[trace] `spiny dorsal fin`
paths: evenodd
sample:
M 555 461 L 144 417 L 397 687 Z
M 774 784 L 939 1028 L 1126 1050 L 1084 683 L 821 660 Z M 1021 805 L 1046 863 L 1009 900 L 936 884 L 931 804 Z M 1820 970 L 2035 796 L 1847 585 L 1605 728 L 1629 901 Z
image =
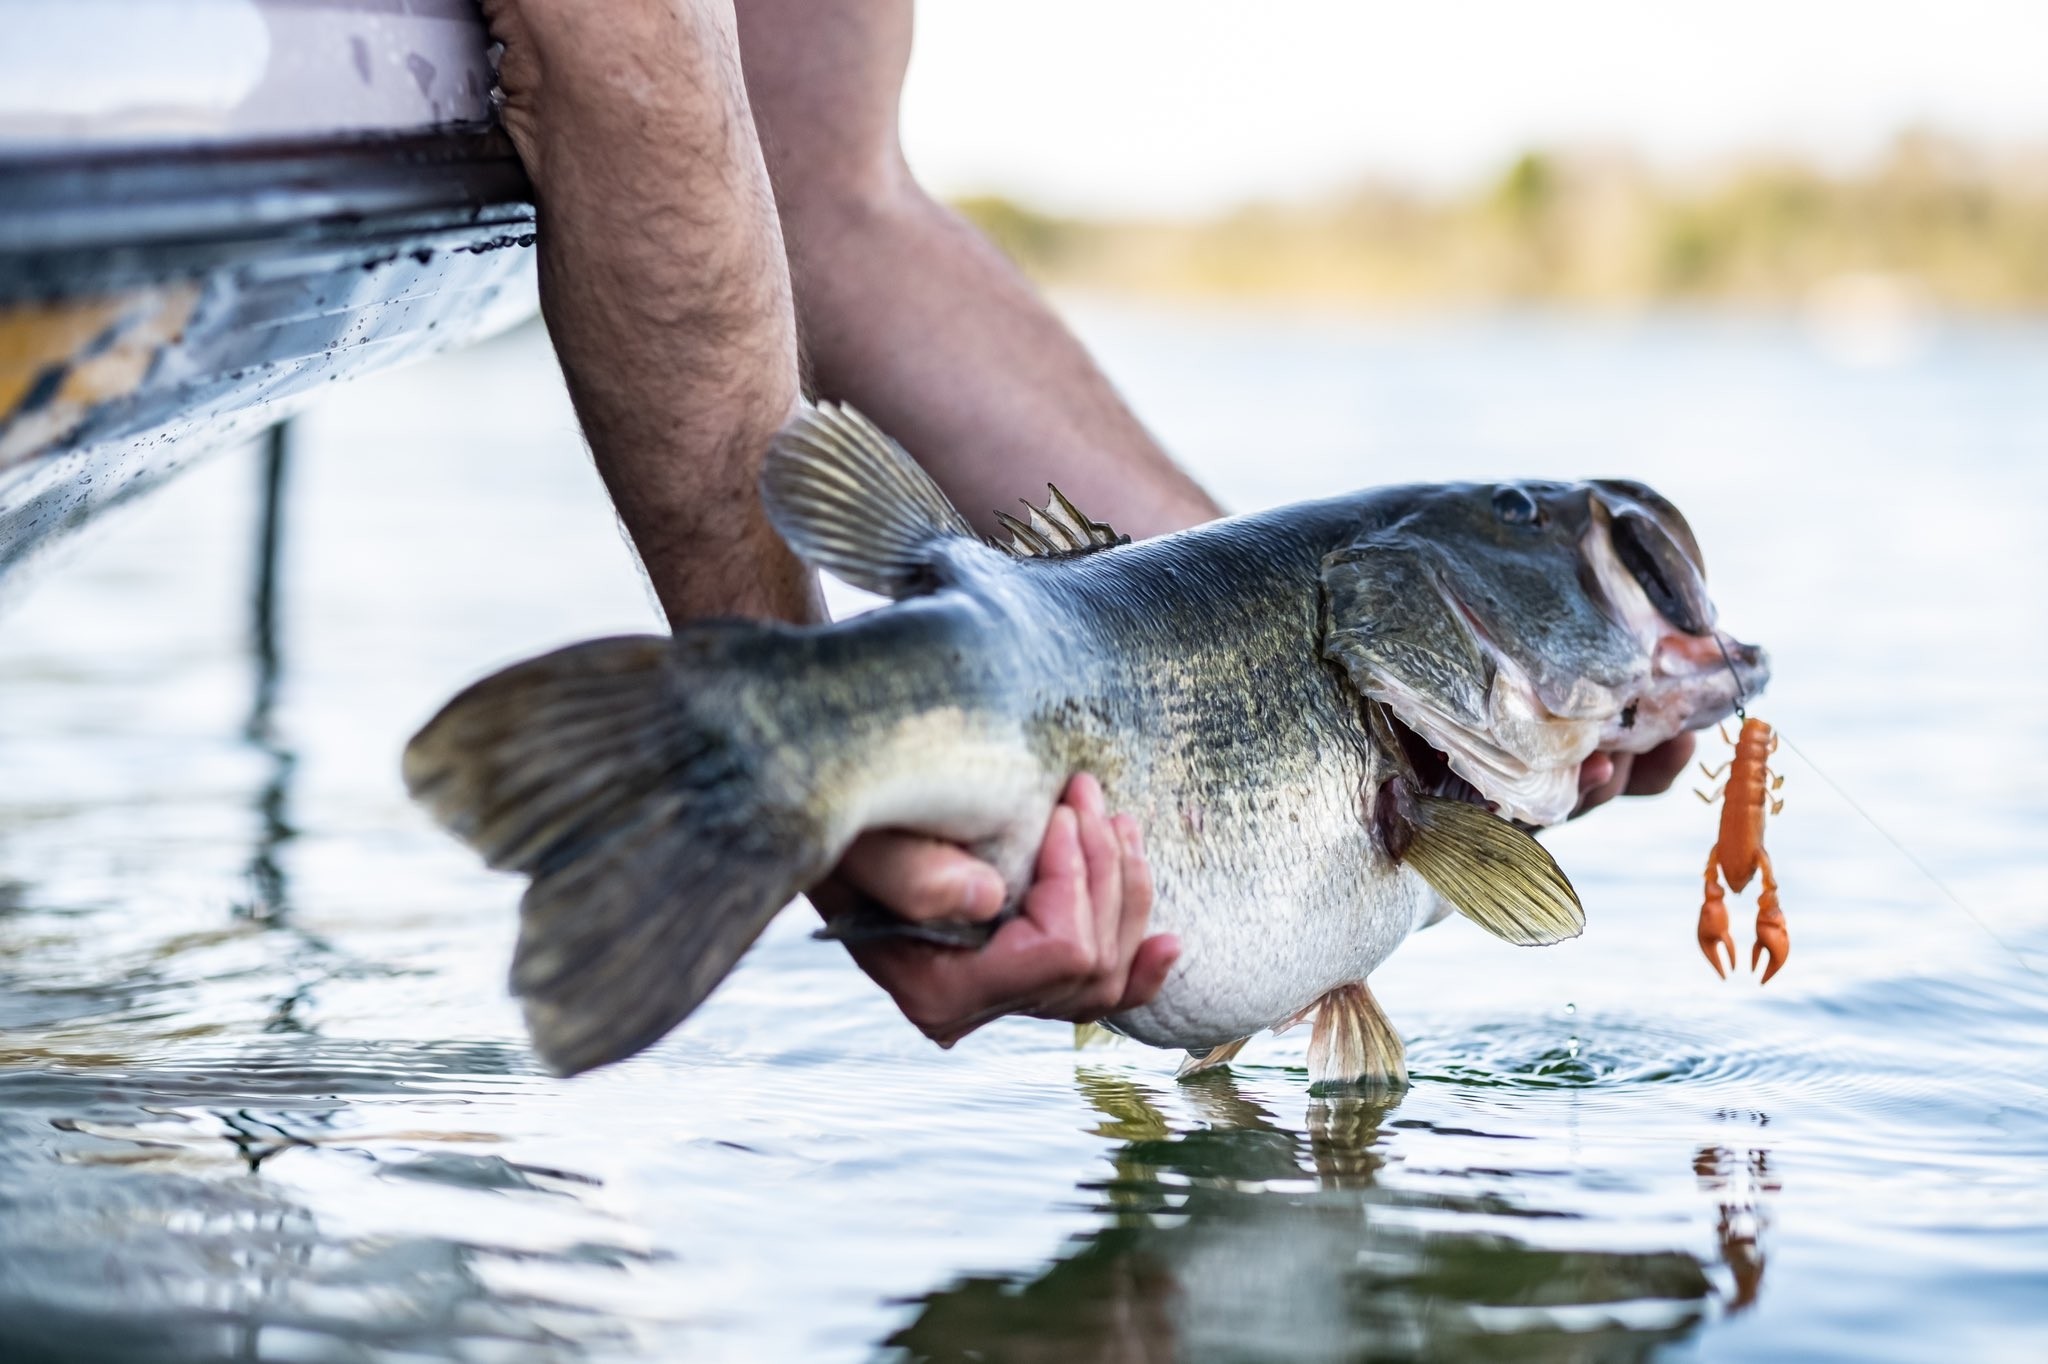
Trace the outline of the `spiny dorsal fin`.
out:
M 1518 945 L 1549 945 L 1581 934 L 1585 914 L 1570 882 L 1543 845 L 1505 819 L 1465 802 L 1419 795 L 1409 812 L 1415 832 L 1402 857 L 1440 894 L 1466 916 L 1503 940 Z
M 1011 538 L 1008 543 L 997 543 L 997 547 L 1019 558 L 1057 558 L 1072 557 L 1131 542 L 1129 536 L 1117 533 L 1111 526 L 1088 517 L 1054 485 L 1047 484 L 1050 495 L 1044 508 L 1023 500 L 1029 520 L 1021 520 L 1004 511 L 994 513 Z
M 798 557 L 859 587 L 898 599 L 931 589 L 932 549 L 949 538 L 975 538 L 971 526 L 927 475 L 902 448 L 851 407 L 825 402 L 802 407 L 773 440 L 761 475 L 761 492 L 770 521 Z

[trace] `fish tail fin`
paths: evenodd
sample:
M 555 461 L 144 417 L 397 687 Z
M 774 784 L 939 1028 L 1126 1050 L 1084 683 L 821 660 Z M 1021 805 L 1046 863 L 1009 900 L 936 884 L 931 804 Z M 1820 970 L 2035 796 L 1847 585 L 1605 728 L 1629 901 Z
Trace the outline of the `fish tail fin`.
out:
M 709 995 L 781 907 L 829 868 L 831 851 L 794 796 L 802 783 L 773 772 L 774 747 L 752 738 L 729 704 L 734 647 L 759 641 L 772 627 L 718 622 L 689 628 L 672 640 L 648 635 L 590 641 L 515 665 L 462 691 L 412 739 L 403 758 L 406 786 L 446 828 L 480 852 L 490 866 L 528 875 L 512 977 L 537 1053 L 557 1073 L 571 1074 L 630 1056 L 670 1031 Z

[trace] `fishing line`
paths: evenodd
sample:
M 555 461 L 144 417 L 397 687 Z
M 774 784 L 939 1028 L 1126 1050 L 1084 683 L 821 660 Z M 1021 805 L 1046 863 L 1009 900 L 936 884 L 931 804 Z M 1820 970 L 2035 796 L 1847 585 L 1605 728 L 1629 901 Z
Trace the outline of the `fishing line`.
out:
M 1734 710 L 1735 717 L 1739 720 L 1747 720 L 1745 707 L 1746 691 L 1739 673 L 1728 654 L 1724 640 L 1718 630 L 1713 630 L 1712 635 L 1736 688 L 1736 704 Z
M 1882 837 L 1954 906 L 1973 922 L 1985 935 L 2002 948 L 2028 973 L 2042 979 L 2048 978 L 2035 968 L 2019 950 L 1994 930 L 1938 876 L 1899 839 L 1880 823 L 1844 787 L 1825 771 L 1783 731 L 1774 731 L 1781 742 L 1794 753 L 1872 828 Z M 1713 636 L 1736 687 L 1735 717 L 1746 721 L 1746 692 L 1739 672 L 1732 663 L 1720 634 L 1717 630 Z
M 2035 968 L 2019 950 L 1995 931 L 1938 876 L 1900 840 L 1881 824 L 1848 792 L 1782 731 L 1777 731 L 1781 742 L 1795 753 L 1841 798 L 1956 907 L 2026 970 L 2040 979 L 2048 978 Z

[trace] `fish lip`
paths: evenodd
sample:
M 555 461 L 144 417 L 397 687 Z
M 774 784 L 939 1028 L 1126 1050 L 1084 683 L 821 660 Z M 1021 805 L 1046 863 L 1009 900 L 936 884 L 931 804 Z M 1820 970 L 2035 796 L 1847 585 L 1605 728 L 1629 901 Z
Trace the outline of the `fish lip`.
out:
M 1589 589 L 1595 591 L 1615 623 L 1633 635 L 1649 657 L 1648 683 L 1696 681 L 1716 671 L 1727 671 L 1736 683 L 1737 700 L 1760 693 L 1770 678 L 1768 654 L 1759 646 L 1744 643 L 1718 625 L 1710 596 L 1701 598 L 1706 627 L 1695 632 L 1672 620 L 1655 604 L 1637 574 L 1624 564 L 1611 523 L 1621 514 L 1648 515 L 1636 496 L 1616 499 L 1611 491 L 1597 489 L 1591 497 L 1593 514 L 1579 541 L 1579 553 L 1590 571 Z M 1666 533 L 1698 576 L 1697 587 L 1705 591 L 1704 566 L 1689 535 L 1682 538 L 1666 528 Z
M 1692 680 L 1719 670 L 1732 674 L 1741 698 L 1756 696 L 1767 686 L 1771 676 L 1769 654 L 1762 646 L 1743 643 L 1724 630 L 1716 629 L 1706 636 L 1694 636 L 1675 629 L 1661 636 L 1652 648 L 1652 672 L 1655 679 Z

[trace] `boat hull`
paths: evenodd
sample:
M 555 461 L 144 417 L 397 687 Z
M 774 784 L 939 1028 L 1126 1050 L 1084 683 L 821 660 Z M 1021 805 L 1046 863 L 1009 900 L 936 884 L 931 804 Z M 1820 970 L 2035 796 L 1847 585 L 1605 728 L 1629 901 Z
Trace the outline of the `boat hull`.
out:
M 507 138 L 490 121 L 485 34 L 470 5 L 418 5 L 408 14 L 365 0 L 256 0 L 195 10 L 256 34 L 238 51 L 223 28 L 202 50 L 250 73 L 212 108 L 147 122 L 125 105 L 53 117 L 0 105 L 0 579 L 70 530 L 202 457 L 278 421 L 348 378 L 475 340 L 534 312 L 534 215 L 527 182 Z M 53 44 L 96 0 L 57 0 L 44 34 Z M 34 68 L 36 30 L 0 58 L 0 81 Z M 279 100 L 283 86 L 319 97 Z

